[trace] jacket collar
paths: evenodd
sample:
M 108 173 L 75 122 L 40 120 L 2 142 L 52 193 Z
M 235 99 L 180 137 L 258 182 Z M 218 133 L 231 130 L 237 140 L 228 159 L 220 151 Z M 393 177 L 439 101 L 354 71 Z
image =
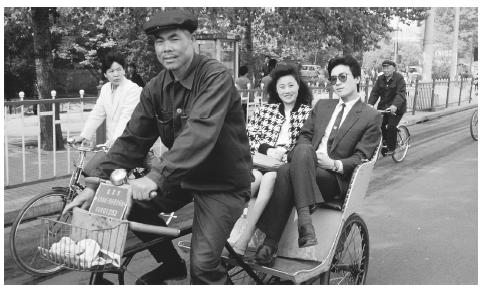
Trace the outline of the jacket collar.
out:
M 200 56 L 196 53 L 194 53 L 194 56 L 190 65 L 184 78 L 178 81 L 181 85 L 185 87 L 186 89 L 191 90 L 193 86 L 193 84 L 195 77 L 195 73 L 196 67 L 198 64 L 200 60 Z M 171 83 L 175 82 L 174 76 L 173 76 L 171 72 L 165 69 L 163 78 L 164 78 L 163 90 L 164 89 Z

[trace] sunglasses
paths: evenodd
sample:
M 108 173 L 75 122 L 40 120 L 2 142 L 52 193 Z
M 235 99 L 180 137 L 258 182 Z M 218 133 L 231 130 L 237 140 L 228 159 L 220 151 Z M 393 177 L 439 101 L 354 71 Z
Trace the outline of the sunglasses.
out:
M 330 82 L 332 85 L 336 85 L 338 78 L 342 83 L 346 82 L 348 74 L 344 73 L 342 73 L 337 76 L 331 76 L 330 78 Z

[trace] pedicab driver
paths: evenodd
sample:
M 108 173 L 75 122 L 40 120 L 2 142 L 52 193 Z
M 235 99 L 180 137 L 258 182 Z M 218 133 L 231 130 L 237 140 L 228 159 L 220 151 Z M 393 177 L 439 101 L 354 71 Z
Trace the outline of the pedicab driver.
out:
M 198 54 L 194 52 L 194 33 L 198 24 L 195 16 L 182 10 L 168 10 L 153 16 L 144 26 L 145 33 L 154 37 L 154 45 L 158 60 L 165 68 L 145 86 L 140 97 L 140 101 L 123 133 L 112 146 L 104 161 L 94 171 L 86 171 L 88 175 L 107 178 L 115 168 L 129 169 L 140 165 L 149 149 L 159 136 L 169 150 L 152 162 L 152 169 L 146 177 L 130 181 L 133 192 L 134 205 L 128 219 L 149 223 L 159 223 L 158 213 L 175 211 L 193 200 L 194 212 L 190 258 L 191 284 L 225 284 L 228 278 L 226 270 L 221 264 L 220 257 L 225 243 L 249 196 L 251 176 L 251 158 L 241 102 L 232 77 L 226 67 L 217 61 Z M 170 275 L 177 274 L 165 264 L 141 277 L 144 284 L 162 284 Z M 92 201 L 94 192 L 86 189 L 70 207 Z M 150 250 L 159 263 L 165 247 L 161 245 Z M 137 233 L 143 241 L 149 241 L 157 236 Z M 151 191 L 157 191 L 157 196 L 150 200 Z

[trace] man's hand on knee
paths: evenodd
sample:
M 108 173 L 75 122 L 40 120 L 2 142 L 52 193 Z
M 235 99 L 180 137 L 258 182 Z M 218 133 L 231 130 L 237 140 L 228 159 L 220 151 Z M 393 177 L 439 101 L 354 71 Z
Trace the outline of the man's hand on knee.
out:
M 334 160 L 329 157 L 328 154 L 320 152 L 316 152 L 318 160 L 318 166 L 324 169 L 327 169 L 331 170 L 333 169 L 335 165 Z

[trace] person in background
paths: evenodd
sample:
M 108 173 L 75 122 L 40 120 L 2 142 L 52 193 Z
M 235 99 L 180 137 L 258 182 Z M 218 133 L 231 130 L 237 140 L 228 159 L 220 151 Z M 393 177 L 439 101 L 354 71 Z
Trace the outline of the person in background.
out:
M 262 77 L 269 75 L 271 71 L 269 65 L 269 61 L 271 58 L 270 56 L 266 55 L 264 57 L 264 62 L 262 66 Z
M 388 110 L 392 113 L 385 113 L 383 116 L 382 126 L 381 127 L 383 139 L 387 146 L 387 148 L 382 148 L 382 155 L 391 155 L 395 150 L 397 142 L 397 135 L 398 131 L 397 127 L 407 109 L 406 92 L 406 83 L 403 77 L 400 73 L 395 71 L 396 66 L 395 62 L 388 60 L 382 61 L 383 74 L 378 77 L 369 97 L 368 102 L 369 106 L 374 106 L 379 99 L 377 109 L 382 110 Z
M 81 133 L 79 136 L 74 137 L 75 142 L 78 143 L 91 139 L 100 125 L 106 120 L 106 135 L 107 137 L 106 144 L 109 148 L 121 134 L 130 118 L 133 111 L 138 103 L 142 89 L 137 85 L 125 77 L 125 59 L 119 54 L 115 52 L 109 52 L 102 60 L 102 72 L 108 82 L 102 85 L 99 97 L 96 102 L 85 123 Z
M 127 73 L 126 77 L 136 84 L 141 87 L 144 87 L 145 84 L 141 76 L 137 73 L 136 66 L 134 63 L 130 63 L 128 66 Z
M 244 65 L 239 68 L 239 77 L 236 79 L 235 84 L 238 89 L 248 89 L 252 88 L 251 82 L 247 76 L 248 72 L 248 67 L 245 65 Z
M 264 97 L 267 97 L 267 90 L 268 86 L 272 79 L 270 72 L 275 68 L 277 64 L 277 60 L 273 59 L 270 59 L 268 63 L 269 74 L 268 74 L 261 79 L 261 89 L 262 87 Z
M 267 155 L 281 161 L 286 162 L 288 151 L 292 150 L 299 135 L 300 130 L 310 113 L 312 96 L 311 91 L 300 77 L 295 66 L 287 64 L 280 64 L 271 73 L 273 81 L 268 84 L 269 102 L 255 111 L 249 122 L 247 129 L 252 153 L 257 152 Z M 238 254 L 243 255 L 254 232 L 257 222 L 272 194 L 277 172 L 269 172 L 253 168 L 253 173 L 256 179 L 251 185 L 251 197 L 257 196 L 254 206 L 248 213 L 247 225 L 233 248 Z

